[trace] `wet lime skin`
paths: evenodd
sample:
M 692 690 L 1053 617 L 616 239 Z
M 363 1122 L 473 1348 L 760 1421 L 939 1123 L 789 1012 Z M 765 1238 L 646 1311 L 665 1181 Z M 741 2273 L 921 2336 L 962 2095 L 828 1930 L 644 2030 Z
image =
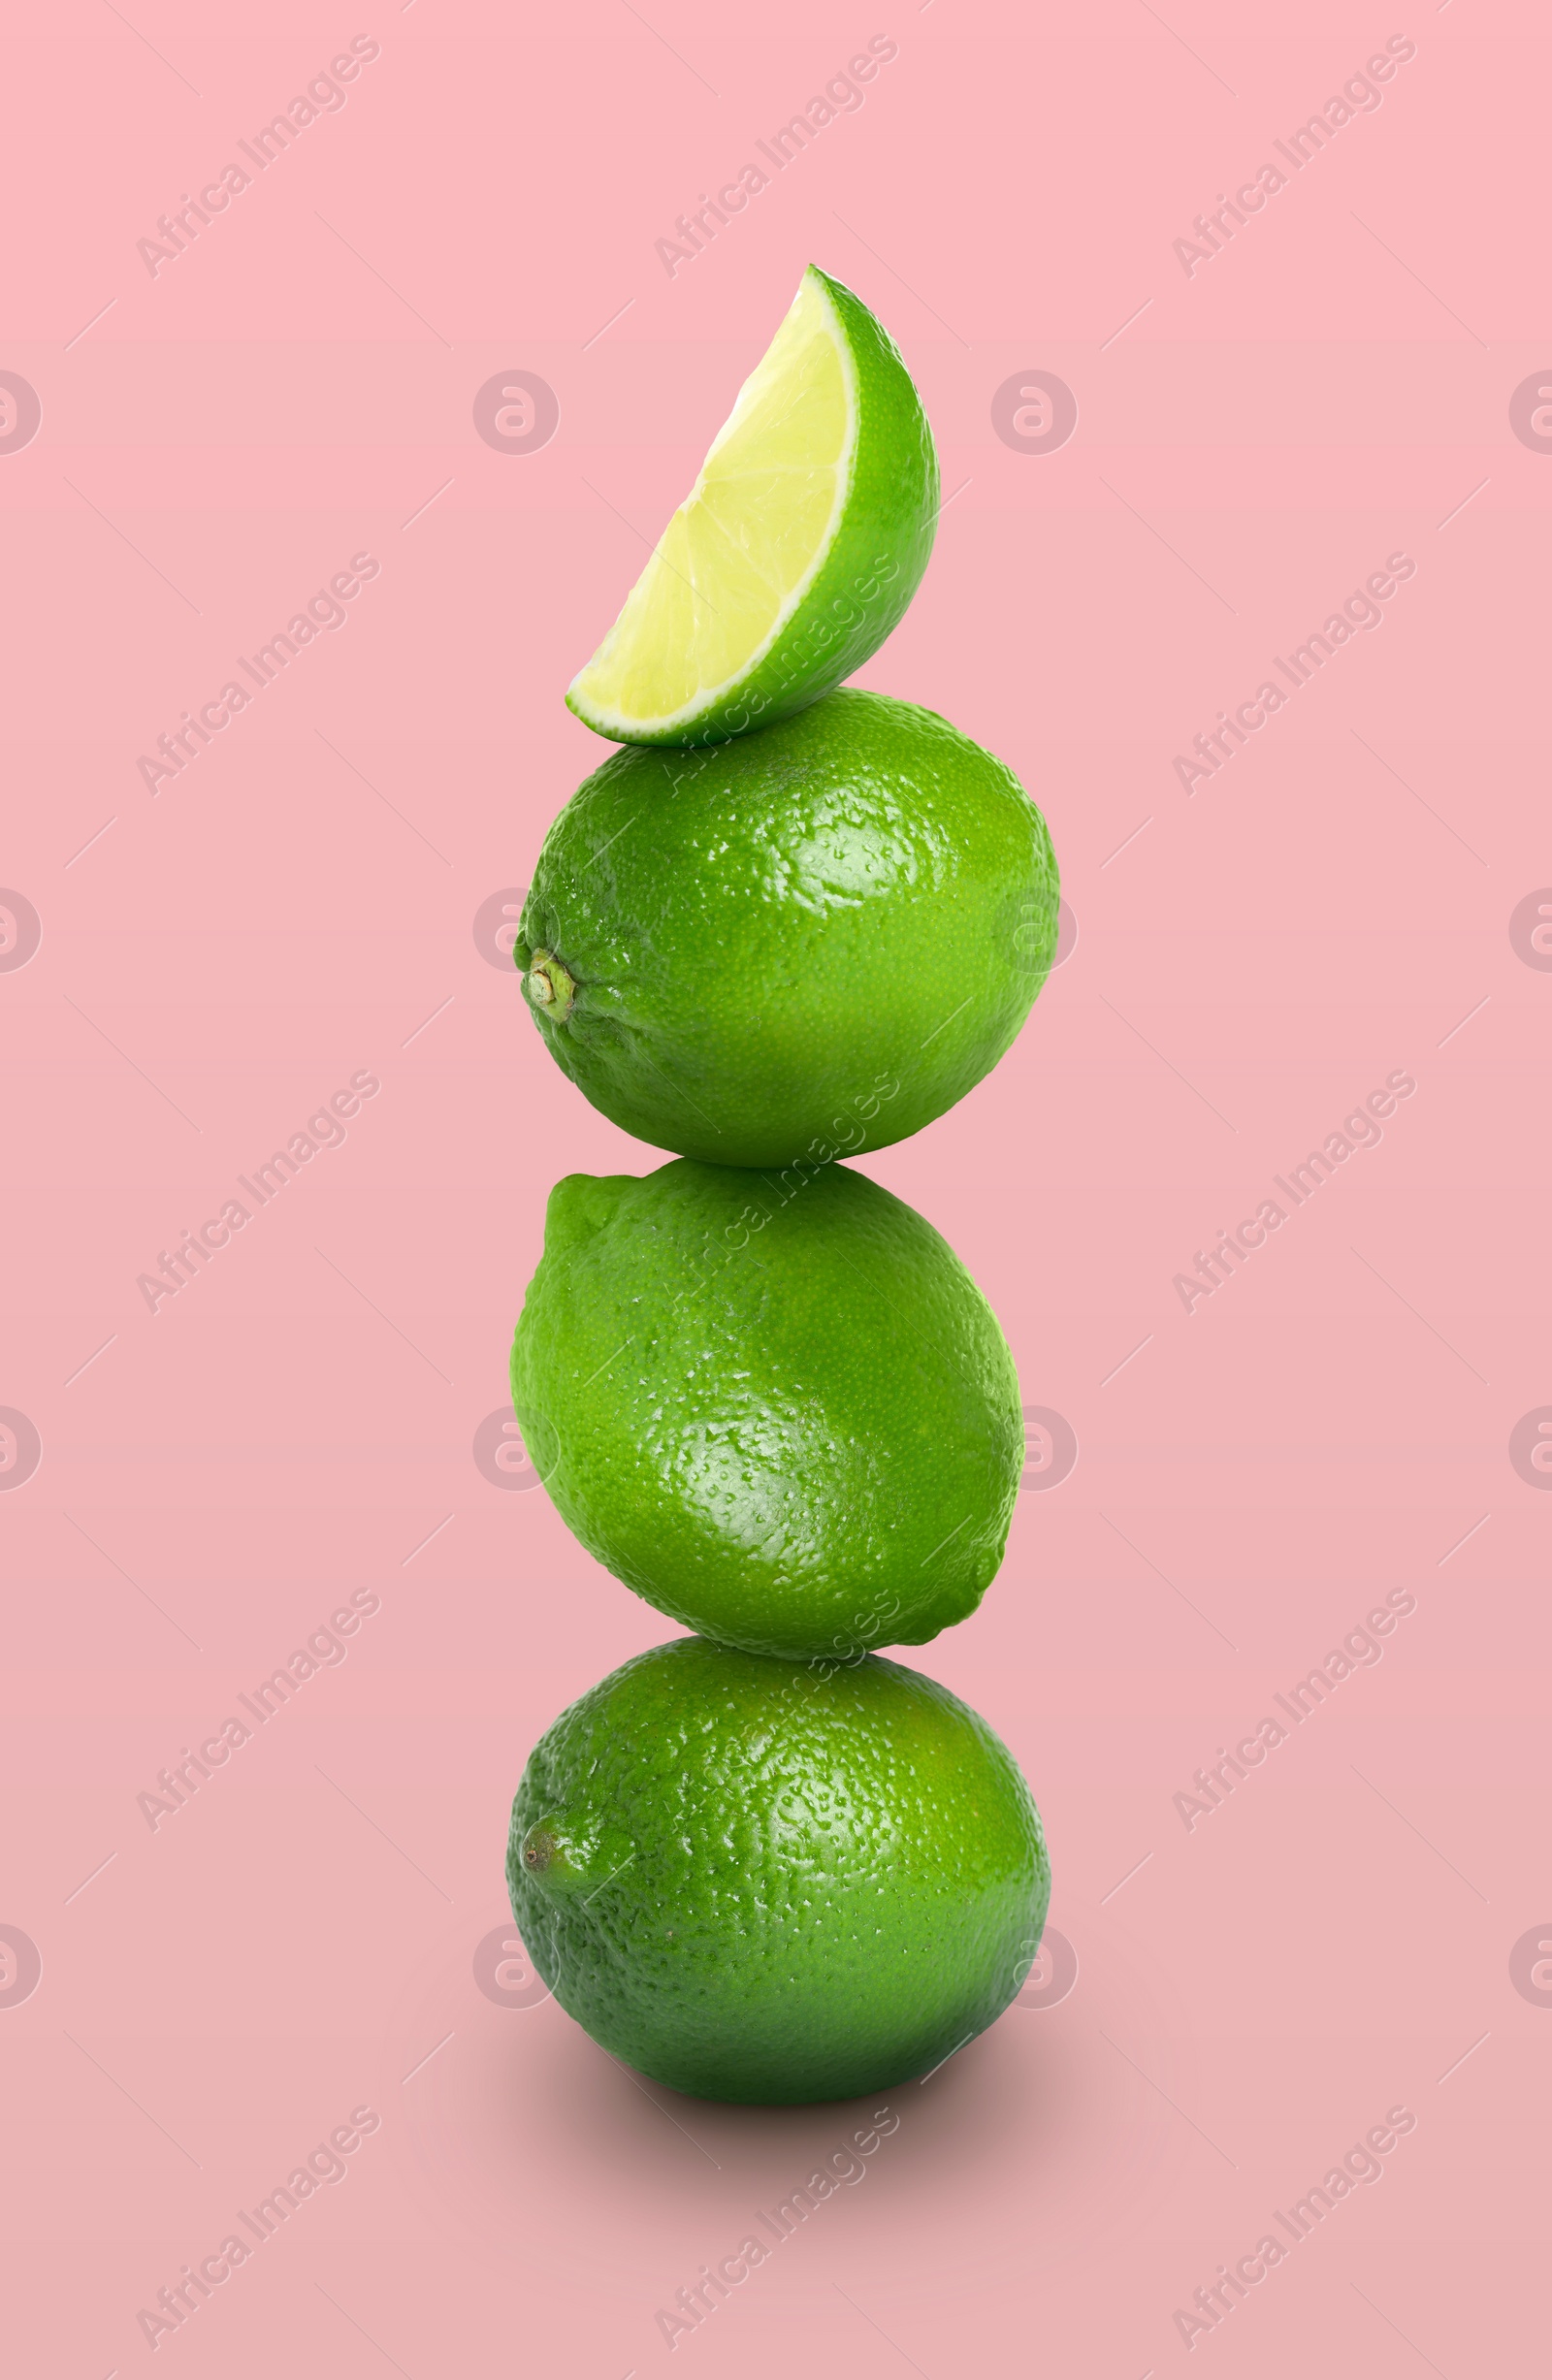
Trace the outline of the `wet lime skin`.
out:
M 1056 942 L 1059 875 L 1044 820 L 1010 769 L 934 714 L 886 696 L 846 688 L 778 724 L 702 751 L 623 747 L 583 784 L 549 830 L 534 870 L 514 955 L 537 1029 L 557 1062 L 598 1110 L 646 1142 L 727 1166 L 781 1165 L 804 1153 L 855 1153 L 903 1140 L 954 1106 L 1009 1049 L 1047 976 Z
M 947 1242 L 907 1204 L 842 1165 L 759 1174 L 679 1160 L 645 1177 L 569 1175 L 550 1195 L 544 1252 L 513 1337 L 511 1381 L 515 1411 L 536 1467 L 568 1528 L 599 1561 L 657 1608 L 710 1636 L 759 1652 L 801 1656 L 925 1641 L 976 1608 L 1002 1557 L 1025 1450 L 1016 1367 L 989 1305 Z
M 765 2105 L 847 2098 L 924 2074 L 992 2022 L 1018 1991 L 1037 1948 L 1051 1886 L 1042 1822 L 1010 1752 L 975 1713 L 929 1678 L 874 1656 L 837 1669 L 770 1660 L 690 1637 L 650 1650 L 603 1680 L 558 1719 L 532 1753 L 512 1812 L 507 1874 L 515 1918 L 535 1967 L 562 2006 L 609 2052 L 661 2083 L 705 2098 Z

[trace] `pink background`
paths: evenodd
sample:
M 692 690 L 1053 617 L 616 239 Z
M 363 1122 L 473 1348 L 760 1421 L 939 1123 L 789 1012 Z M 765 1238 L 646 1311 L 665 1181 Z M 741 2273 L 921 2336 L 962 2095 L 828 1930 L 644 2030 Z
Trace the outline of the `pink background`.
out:
M 663 2362 L 657 2313 L 847 2136 L 855 2109 L 728 2110 L 635 2086 L 552 2003 L 501 2007 L 476 1986 L 474 1950 L 502 1921 L 505 1812 L 533 1740 L 575 1694 L 671 1629 L 580 1554 L 541 1493 L 501 1493 L 473 1462 L 557 1175 L 655 1165 L 567 1087 L 471 930 L 603 749 L 561 704 L 812 257 L 860 290 L 897 336 L 938 431 L 948 504 L 921 595 L 863 681 L 939 709 L 1011 761 L 1048 813 L 1080 937 L 1008 1060 L 957 1111 L 868 1167 L 949 1235 L 1003 1318 L 1029 1400 L 1065 1416 L 1083 1449 L 1070 1479 L 1021 1496 L 1005 1569 L 975 1619 L 910 1657 L 975 1704 L 1017 1750 L 1048 1820 L 1072 1991 L 1010 2012 L 933 2079 L 889 2095 L 900 2124 L 866 2169 L 673 2351 L 728 2375 L 1169 2371 L 1187 2350 L 1171 2316 L 1398 2105 L 1417 2125 L 1310 2238 L 1195 2346 L 1223 2373 L 1504 2374 L 1545 2353 L 1533 2245 L 1552 2015 L 1517 1944 L 1552 1930 L 1545 1849 L 1548 1499 L 1508 1460 L 1514 1424 L 1549 1401 L 1545 972 L 1509 917 L 1552 878 L 1543 709 L 1548 455 L 1510 429 L 1511 392 L 1546 370 L 1544 11 L 1473 0 L 1362 17 L 1337 5 L 838 8 L 419 5 L 327 18 L 309 6 L 55 0 L 9 14 L 4 369 L 42 397 L 42 432 L 0 459 L 7 718 L 0 881 L 37 910 L 42 948 L 0 977 L 7 1165 L 0 1399 L 41 1435 L 37 1473 L 1 1496 L 7 1842 L 0 1917 L 42 1952 L 38 1989 L 1 2010 L 11 2369 L 95 2380 L 146 2362 L 137 2316 L 362 2104 L 382 2120 L 329 2187 L 155 2351 L 188 2375 L 631 2373 Z M 1171 1279 L 1396 1068 L 1418 1091 L 1227 1286 L 1186 1315 Z M 1281 716 L 1189 798 L 1171 761 L 1398 550 L 1417 573 Z M 355 1590 L 381 1604 L 331 1667 L 153 1834 L 135 1798 Z M 362 550 L 382 569 L 268 693 L 153 798 L 136 760 Z M 135 1280 L 361 1068 L 381 1093 L 178 1297 L 149 1314 Z M 881 30 L 899 55 L 706 252 L 669 278 L 653 244 Z M 153 278 L 135 246 L 363 29 L 381 49 L 330 113 Z M 1417 1608 L 1331 1701 L 1189 1833 L 1172 1799 L 1394 1589 Z M 1171 246 L 1398 31 L 1417 51 L 1359 118 L 1191 278 Z M 560 433 L 538 452 L 499 453 L 474 434 L 474 391 L 520 369 L 558 392 Z M 993 393 L 1037 369 L 1077 392 L 1078 433 L 1048 454 L 998 439 Z

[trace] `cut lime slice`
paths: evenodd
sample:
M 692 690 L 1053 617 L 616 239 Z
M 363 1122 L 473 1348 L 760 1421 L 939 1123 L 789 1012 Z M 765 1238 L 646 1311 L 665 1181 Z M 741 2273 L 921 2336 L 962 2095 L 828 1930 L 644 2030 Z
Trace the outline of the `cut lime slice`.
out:
M 618 742 L 692 745 L 712 743 L 783 718 L 834 688 L 871 656 L 903 616 L 931 551 L 938 501 L 937 462 L 929 426 L 906 368 L 882 325 L 851 291 L 811 265 L 767 354 L 743 387 L 686 500 L 675 512 L 611 631 L 567 691 L 567 704 L 592 729 Z

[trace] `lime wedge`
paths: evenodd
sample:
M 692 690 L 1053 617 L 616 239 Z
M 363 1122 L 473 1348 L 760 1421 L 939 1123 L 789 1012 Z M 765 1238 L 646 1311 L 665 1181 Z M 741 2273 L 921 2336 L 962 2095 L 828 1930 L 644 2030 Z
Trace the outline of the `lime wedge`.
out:
M 567 691 L 567 705 L 590 728 L 619 743 L 712 744 L 788 716 L 835 687 L 870 657 L 903 616 L 930 555 L 939 498 L 936 454 L 921 401 L 893 342 L 868 308 L 843 285 L 811 265 L 766 355 L 743 387 L 686 500 L 673 515 L 612 629 Z

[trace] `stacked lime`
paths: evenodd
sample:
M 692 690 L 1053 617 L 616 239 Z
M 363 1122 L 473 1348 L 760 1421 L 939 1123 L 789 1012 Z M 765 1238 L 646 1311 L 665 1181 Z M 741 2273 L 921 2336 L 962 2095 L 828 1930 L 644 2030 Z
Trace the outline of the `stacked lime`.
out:
M 696 1631 L 626 1664 L 562 1715 L 533 1753 L 513 1809 L 507 1868 L 515 1916 L 543 1980 L 603 2047 L 663 2082 L 715 2099 L 774 2102 L 853 2096 L 924 2073 L 1001 2013 L 1035 1955 L 1051 1887 L 1041 1822 L 1014 1759 L 983 1721 L 931 1680 L 877 1656 L 882 1645 L 922 1643 L 974 1611 L 1001 1561 L 1023 1453 L 1017 1372 L 994 1315 L 957 1258 L 925 1219 L 842 1161 L 912 1135 L 962 1099 L 1010 1047 L 1051 964 L 1058 879 L 1045 821 L 1009 769 L 928 710 L 841 686 L 902 617 L 930 555 L 939 495 L 935 448 L 920 399 L 889 335 L 852 292 L 814 268 L 609 633 L 566 696 L 585 723 L 622 745 L 563 810 L 538 855 L 514 954 L 532 1016 L 548 1050 L 596 1109 L 678 1158 L 650 1174 L 560 1181 L 511 1353 L 513 1406 L 545 1487 L 581 1543 L 643 1599 Z
M 870 311 L 843 285 L 810 266 L 792 308 L 705 459 L 695 488 L 673 516 L 611 631 L 567 691 L 568 706 L 591 727 L 613 740 L 637 744 L 706 745 L 777 720 L 835 687 L 866 661 L 903 616 L 929 560 L 940 495 L 935 447 L 920 400 L 893 343 Z

